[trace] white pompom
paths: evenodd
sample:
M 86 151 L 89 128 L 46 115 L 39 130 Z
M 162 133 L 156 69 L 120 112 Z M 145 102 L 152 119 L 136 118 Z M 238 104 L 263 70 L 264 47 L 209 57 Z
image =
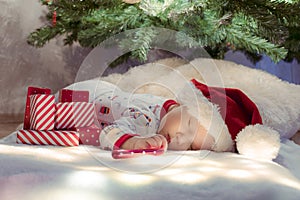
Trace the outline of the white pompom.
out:
M 246 127 L 237 135 L 236 139 L 236 143 L 237 149 L 239 153 L 248 157 L 259 159 L 264 159 L 271 160 L 277 157 L 280 147 L 280 137 L 278 132 L 268 127 L 258 124 L 254 125 L 250 125 Z

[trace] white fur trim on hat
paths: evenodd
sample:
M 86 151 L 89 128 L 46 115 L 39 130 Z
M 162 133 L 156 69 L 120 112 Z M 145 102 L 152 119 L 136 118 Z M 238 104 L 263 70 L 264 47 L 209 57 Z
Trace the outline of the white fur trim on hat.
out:
M 277 157 L 280 147 L 280 137 L 278 132 L 266 126 L 260 125 L 261 124 L 257 124 L 255 125 L 250 125 L 246 127 L 242 130 L 239 133 L 236 138 L 236 146 L 239 153 L 248 157 L 259 159 L 264 159 L 271 160 Z

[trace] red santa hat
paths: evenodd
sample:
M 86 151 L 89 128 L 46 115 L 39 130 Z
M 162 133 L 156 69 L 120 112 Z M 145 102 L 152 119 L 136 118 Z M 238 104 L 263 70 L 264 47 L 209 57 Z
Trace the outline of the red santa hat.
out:
M 227 126 L 233 140 L 235 140 L 238 133 L 244 128 L 249 125 L 262 124 L 262 119 L 260 115 L 259 111 L 256 105 L 240 90 L 232 88 L 228 88 L 210 87 L 192 78 L 192 82 L 196 88 L 200 90 L 204 96 L 219 107 L 219 111 Z
M 212 150 L 221 151 L 235 150 L 239 153 L 251 157 L 267 159 L 271 160 L 277 157 L 280 146 L 279 134 L 274 130 L 263 125 L 262 119 L 258 109 L 254 102 L 240 90 L 231 88 L 210 87 L 192 78 L 192 87 L 197 97 L 197 102 L 198 106 L 197 113 L 190 108 L 191 112 L 195 115 L 208 131 L 209 134 L 215 138 L 215 144 Z M 185 103 L 187 99 L 179 98 L 181 103 Z

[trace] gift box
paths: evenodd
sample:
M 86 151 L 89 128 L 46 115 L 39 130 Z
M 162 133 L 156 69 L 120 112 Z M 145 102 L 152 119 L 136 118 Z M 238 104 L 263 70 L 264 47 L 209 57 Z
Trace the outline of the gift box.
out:
M 89 145 L 98 146 L 100 145 L 99 138 L 100 134 L 102 130 L 102 128 L 100 128 L 94 125 L 88 127 L 84 127 L 76 128 L 76 130 L 79 134 L 79 143 L 85 145 Z
M 27 144 L 38 145 L 46 145 L 67 146 L 78 146 L 79 144 L 79 133 L 75 131 L 55 131 L 57 130 L 49 131 L 28 130 L 19 130 L 17 133 L 17 143 Z
M 61 103 L 68 102 L 89 102 L 89 91 L 72 90 L 68 89 L 63 89 L 59 91 L 59 102 L 63 102 Z
M 94 106 L 92 103 L 80 102 L 71 102 L 69 103 L 57 103 L 56 106 L 55 127 L 55 129 L 59 130 L 60 129 L 71 129 L 81 127 L 90 126 L 93 124 L 94 120 Z
M 37 130 L 53 130 L 54 128 L 55 107 L 55 99 L 54 95 L 41 94 L 37 94 L 35 95 L 31 95 L 30 98 L 30 128 L 28 129 Z
M 28 87 L 26 101 L 25 113 L 24 117 L 24 121 L 23 128 L 26 129 L 30 129 L 30 111 L 31 107 L 30 102 L 30 96 L 32 95 L 39 94 L 43 94 L 50 95 L 51 93 L 51 89 L 47 88 L 30 87 Z

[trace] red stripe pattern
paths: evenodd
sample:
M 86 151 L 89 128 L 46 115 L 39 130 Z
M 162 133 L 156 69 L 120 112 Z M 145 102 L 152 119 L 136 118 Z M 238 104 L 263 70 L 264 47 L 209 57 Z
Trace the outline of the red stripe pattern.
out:
M 49 95 L 51 94 L 51 90 L 48 88 L 42 88 L 32 87 L 28 87 L 28 89 L 26 99 L 26 103 L 25 112 L 23 128 L 26 129 L 30 129 L 30 97 L 31 95 L 40 94 L 45 94 Z
M 90 126 L 93 124 L 94 120 L 94 106 L 92 103 L 80 102 L 70 102 L 68 103 L 60 103 L 56 104 L 55 130 L 56 129 L 61 129 L 59 130 L 66 129 L 71 129 L 81 127 Z
M 38 94 L 34 95 L 30 95 L 30 129 L 35 130 L 52 130 L 54 129 L 55 109 L 55 99 L 54 95 Z
M 46 131 L 26 130 L 19 130 L 17 133 L 17 143 L 27 144 L 36 145 L 46 145 L 65 146 L 78 146 L 79 144 L 79 133 L 75 131 Z

